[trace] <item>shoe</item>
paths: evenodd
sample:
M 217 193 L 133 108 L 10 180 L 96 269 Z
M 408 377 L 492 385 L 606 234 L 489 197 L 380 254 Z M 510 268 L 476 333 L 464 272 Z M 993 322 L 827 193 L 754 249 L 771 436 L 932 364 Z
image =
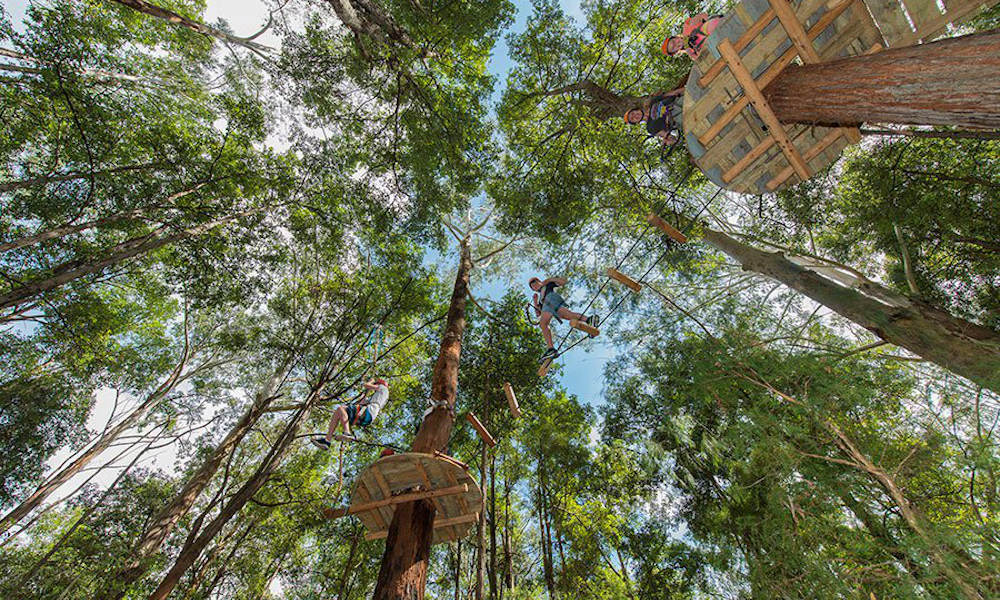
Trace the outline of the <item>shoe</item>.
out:
M 330 442 L 323 437 L 314 437 L 309 440 L 313 445 L 322 450 L 329 450 L 331 446 Z
M 595 328 L 599 326 L 600 320 L 597 314 L 589 316 L 584 321 L 589 325 Z
M 543 354 L 539 360 L 539 362 L 545 362 L 546 360 L 550 360 L 554 359 L 558 356 L 558 352 L 553 348 L 548 348 L 544 354 Z
M 343 442 L 355 442 L 358 438 L 353 435 L 337 434 L 332 437 L 336 440 Z

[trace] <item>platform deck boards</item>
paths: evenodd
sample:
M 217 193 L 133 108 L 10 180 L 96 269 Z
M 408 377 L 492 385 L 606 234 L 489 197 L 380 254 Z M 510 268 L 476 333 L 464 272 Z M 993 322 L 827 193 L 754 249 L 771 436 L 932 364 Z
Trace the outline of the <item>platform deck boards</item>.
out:
M 722 21 L 707 41 L 689 76 L 684 95 L 683 120 L 685 142 L 694 161 L 711 181 L 727 189 L 750 194 L 770 193 L 802 181 L 787 159 L 789 152 L 775 143 L 773 127 L 768 127 L 721 56 L 718 46 L 727 39 L 761 90 L 785 67 L 818 57 L 822 61 L 863 54 L 877 47 L 905 46 L 928 41 L 947 33 L 947 24 L 960 22 L 1000 0 L 945 0 L 946 12 L 942 12 L 935 0 L 785 0 L 802 28 L 795 27 L 796 43 L 790 37 L 768 0 L 742 0 Z M 856 130 L 786 124 L 783 128 L 798 155 L 804 157 L 809 173 L 820 173 L 836 161 L 846 147 L 859 139 Z M 811 57 L 800 57 L 798 48 L 803 48 L 803 30 L 816 54 Z
M 468 492 L 438 497 L 431 500 L 436 508 L 435 522 L 446 524 L 442 527 L 435 526 L 433 544 L 458 540 L 468 535 L 477 521 L 476 515 L 480 513 L 482 502 L 482 494 L 478 485 L 468 472 L 452 462 L 429 454 L 413 453 L 402 453 L 381 458 L 359 474 L 351 500 L 352 505 L 381 500 L 402 493 L 416 489 L 427 491 L 463 484 L 468 484 Z M 388 505 L 356 514 L 368 531 L 368 539 L 383 538 L 392 520 L 395 505 Z

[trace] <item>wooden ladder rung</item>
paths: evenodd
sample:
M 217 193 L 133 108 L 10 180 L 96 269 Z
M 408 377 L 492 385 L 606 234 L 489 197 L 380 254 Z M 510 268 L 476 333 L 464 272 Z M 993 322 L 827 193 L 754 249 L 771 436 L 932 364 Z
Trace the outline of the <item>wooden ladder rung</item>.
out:
M 503 391 L 507 399 L 510 410 L 512 414 L 515 418 L 520 418 L 521 413 L 517 399 L 510 383 L 506 381 L 503 385 Z
M 576 329 L 583 331 L 593 337 L 599 336 L 600 331 L 596 328 L 582 321 L 574 319 L 570 319 L 570 326 Z
M 686 243 L 689 239 L 682 233 L 673 227 L 660 217 L 654 213 L 650 213 L 647 217 L 647 221 L 663 231 L 674 240 L 680 243 Z
M 607 268 L 607 276 L 621 283 L 632 290 L 632 291 L 637 293 L 641 291 L 642 286 L 636 281 L 613 268 Z
M 487 445 L 491 447 L 495 446 L 496 442 L 495 439 L 486 428 L 472 412 L 468 412 L 466 415 L 466 419 L 472 426 Z

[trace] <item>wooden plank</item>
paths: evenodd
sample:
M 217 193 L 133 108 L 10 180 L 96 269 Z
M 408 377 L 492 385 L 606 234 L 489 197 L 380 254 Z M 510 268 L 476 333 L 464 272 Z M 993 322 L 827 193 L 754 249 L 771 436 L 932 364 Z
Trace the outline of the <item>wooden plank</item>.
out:
M 913 33 L 899 0 L 866 0 L 866 4 L 875 21 L 884 40 L 889 47 L 906 46 L 913 44 L 903 41 Z
M 746 168 L 764 154 L 767 150 L 773 146 L 775 142 L 773 137 L 767 136 L 749 152 L 745 155 L 731 167 L 723 173 L 722 178 L 724 183 L 729 183 Z
M 642 286 L 636 281 L 613 268 L 607 268 L 607 276 L 621 283 L 632 290 L 632 291 L 637 293 L 641 291 Z
M 654 213 L 650 213 L 647 217 L 647 221 L 652 225 L 660 229 L 677 242 L 682 243 L 686 243 L 688 238 L 678 230 L 673 227 L 660 217 Z
M 726 110 L 698 139 L 702 145 L 706 146 L 749 104 L 749 98 L 745 95 L 733 102 Z M 757 80 L 757 84 L 761 88 L 765 87 L 786 68 L 799 53 L 794 45 L 784 52 Z M 823 14 L 819 21 L 810 28 L 807 35 L 810 41 L 816 38 L 852 4 L 853 0 L 841 0 L 837 6 Z
M 902 47 L 914 45 L 923 38 L 931 35 L 950 23 L 956 23 L 969 16 L 978 12 L 982 8 L 982 3 L 978 2 L 971 2 L 952 11 L 949 6 L 949 11 L 925 23 L 918 31 L 902 35 L 896 43 L 890 43 L 890 47 Z
M 509 407 L 512 414 L 515 418 L 520 418 L 521 413 L 517 399 L 510 383 L 506 381 L 503 385 L 503 390 L 508 402 Z
M 444 528 L 459 525 L 478 522 L 479 518 L 479 513 L 473 513 L 458 516 L 453 518 L 439 519 L 435 518 L 434 525 L 434 529 Z M 365 535 L 365 539 L 368 541 L 387 538 L 388 534 L 388 529 L 384 530 L 371 532 Z
M 773 9 L 769 8 L 746 30 L 734 44 L 734 48 L 739 52 L 746 48 L 749 43 L 754 40 L 775 17 L 775 13 Z M 725 63 L 723 59 L 719 58 L 709 67 L 698 81 L 698 85 L 704 88 L 725 68 Z
M 808 149 L 803 155 L 804 161 L 809 161 L 814 158 L 830 145 L 843 135 L 843 130 L 839 128 L 834 128 L 828 133 L 817 143 Z M 793 173 L 793 168 L 789 165 L 768 182 L 766 186 L 768 190 L 773 191 L 790 177 Z
M 547 372 L 551 365 L 554 359 L 547 359 L 543 361 L 538 371 L 538 377 L 545 377 L 547 374 Z
M 360 479 L 357 491 L 362 500 L 371 501 L 371 496 L 367 489 L 367 486 L 364 479 Z M 388 523 L 378 511 L 375 511 L 371 513 L 377 529 L 385 529 L 388 527 Z
M 430 479 L 421 461 L 419 460 L 413 463 L 416 470 L 428 487 L 433 487 Z M 446 510 L 440 499 L 436 498 L 432 498 L 431 500 L 435 506 L 436 514 L 441 514 L 446 512 Z M 458 532 L 454 530 L 454 536 L 458 537 Z
M 381 470 L 385 466 L 390 466 L 389 462 L 380 464 L 376 462 L 371 468 L 371 472 L 381 493 L 383 498 L 391 497 L 392 493 L 391 489 L 386 480 Z M 391 522 L 392 516 L 394 509 L 385 508 L 384 511 L 389 514 L 383 514 L 383 508 L 376 512 L 382 516 L 382 517 L 387 524 Z
M 792 8 L 786 0 L 768 0 L 786 33 L 792 41 L 804 63 L 820 63 L 820 58 L 812 43 L 812 39 L 807 34 Z
M 802 157 L 792 143 L 782 125 L 766 101 L 751 74 L 742 63 L 738 55 L 732 45 L 727 39 L 719 44 L 718 48 L 734 76 L 743 88 L 744 92 L 760 117 L 768 127 L 772 136 L 799 177 L 804 180 L 809 179 L 811 174 Z
M 393 506 L 401 503 L 431 498 L 466 493 L 468 489 L 468 484 L 462 484 L 433 490 L 405 493 L 378 500 L 356 504 L 346 508 L 334 509 L 326 509 L 323 514 L 329 518 L 338 518 L 346 515 L 378 509 L 387 506 Z
M 592 337 L 596 337 L 600 334 L 599 330 L 583 321 L 574 319 L 570 319 L 570 326 L 576 329 L 583 331 Z
M 466 414 L 466 419 L 478 433 L 481 438 L 488 446 L 492 447 L 496 445 L 496 440 L 475 415 L 471 411 Z

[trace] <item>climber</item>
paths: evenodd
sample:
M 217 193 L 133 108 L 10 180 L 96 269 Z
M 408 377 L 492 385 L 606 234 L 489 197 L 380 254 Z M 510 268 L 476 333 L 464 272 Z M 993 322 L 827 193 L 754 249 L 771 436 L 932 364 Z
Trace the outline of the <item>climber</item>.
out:
M 363 391 L 355 401 L 337 406 L 325 436 L 316 436 L 310 439 L 311 443 L 321 449 L 328 450 L 338 428 L 343 428 L 343 436 L 335 436 L 340 439 L 349 441 L 353 439 L 351 435 L 351 426 L 368 427 L 387 404 L 389 397 L 389 390 L 385 380 L 380 378 L 362 383 Z M 374 392 L 370 398 L 365 398 L 368 392 Z
M 625 122 L 631 125 L 636 125 L 646 120 L 646 129 L 650 137 L 657 137 L 664 146 L 673 146 L 679 141 L 682 123 L 682 111 L 684 87 L 680 87 L 668 92 L 661 91 L 651 95 L 644 101 L 642 106 L 629 109 L 624 116 Z
M 661 51 L 668 56 L 673 57 L 683 50 L 693 61 L 698 57 L 705 41 L 718 25 L 724 15 L 710 16 L 704 12 L 687 19 L 684 24 L 681 36 L 669 36 L 661 45 Z
M 564 278 L 550 278 L 543 280 L 533 276 L 529 281 L 529 287 L 535 291 L 532 300 L 532 305 L 536 313 L 540 316 L 539 325 L 545 339 L 548 348 L 541 358 L 541 362 L 556 358 L 558 353 L 554 347 L 549 323 L 554 316 L 557 320 L 566 319 L 575 319 L 597 328 L 600 319 L 595 315 L 588 317 L 570 310 L 559 293 L 555 291 L 556 287 L 564 286 L 568 281 Z

